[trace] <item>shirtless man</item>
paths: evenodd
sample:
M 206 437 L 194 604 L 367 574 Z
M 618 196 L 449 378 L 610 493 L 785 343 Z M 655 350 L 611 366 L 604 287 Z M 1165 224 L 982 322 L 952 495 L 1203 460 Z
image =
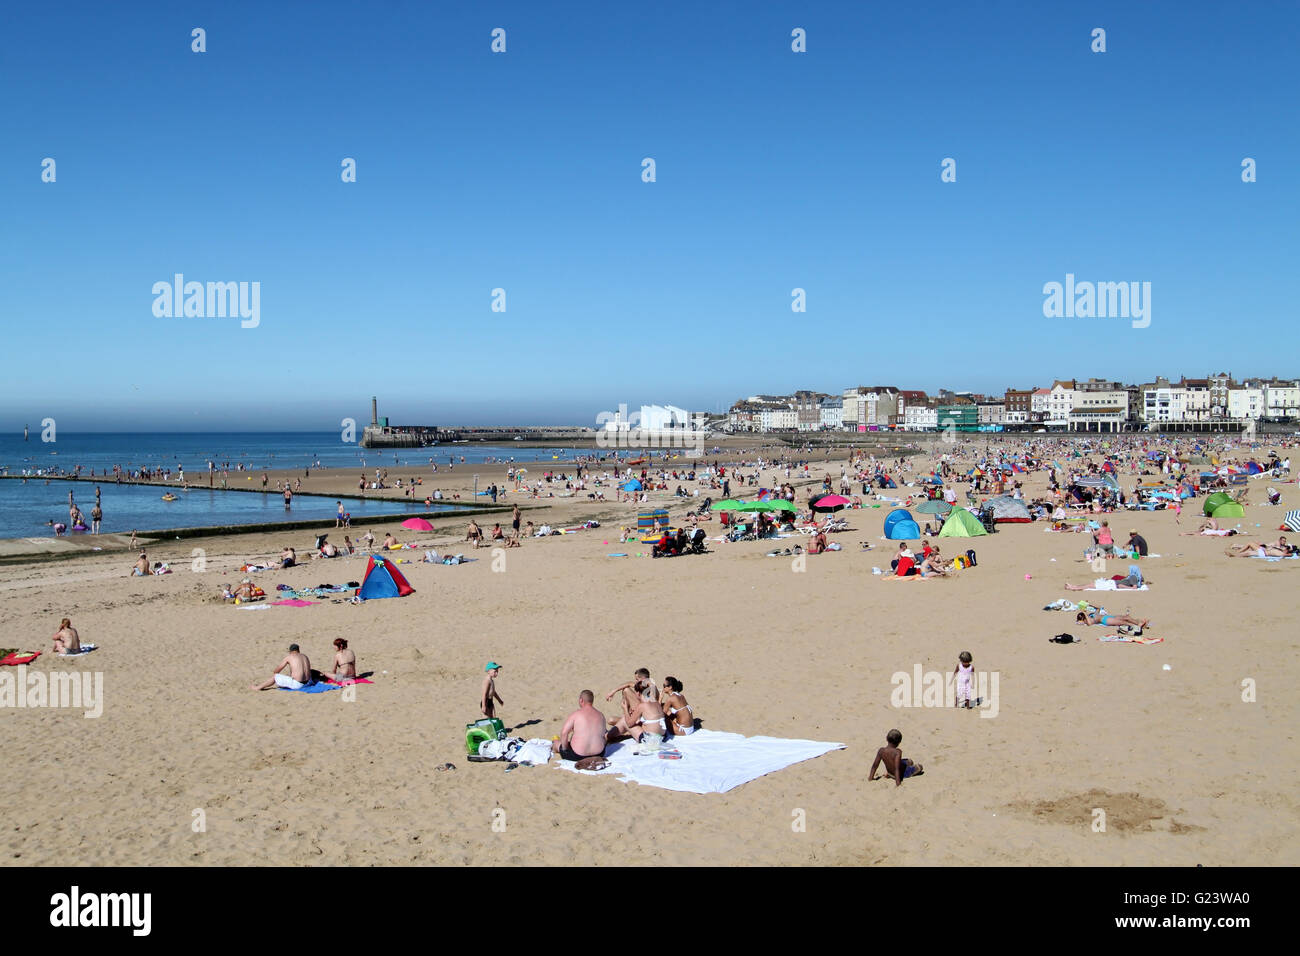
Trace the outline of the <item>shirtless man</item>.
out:
M 1225 553 L 1230 557 L 1248 557 L 1252 556 L 1265 557 L 1287 557 L 1290 553 L 1290 549 L 1287 543 L 1285 536 L 1281 536 L 1276 543 L 1268 544 L 1261 542 L 1240 545 L 1226 549 Z
M 400 543 L 391 532 L 386 535 L 382 546 L 384 550 L 395 550 L 400 549 Z
M 606 695 L 606 701 L 612 700 L 615 695 L 621 693 L 622 697 L 621 705 L 623 709 L 635 706 L 639 700 L 641 692 L 648 687 L 655 695 L 657 700 L 657 691 L 650 679 L 650 672 L 644 668 L 640 668 L 635 671 L 633 680 L 623 684 L 613 690 Z M 611 720 L 611 724 L 616 722 Z
M 261 684 L 251 684 L 253 690 L 267 690 L 277 686 L 295 690 L 314 683 L 310 661 L 308 657 L 300 652 L 299 645 L 295 643 L 289 646 L 289 652 L 276 668 L 271 678 Z M 279 673 L 286 668 L 288 673 Z
M 131 572 L 132 576 L 147 576 L 149 573 L 149 564 L 146 551 L 141 551 L 137 560 Z
M 281 559 L 281 568 L 284 569 L 295 566 L 296 562 L 296 550 L 290 546 L 282 550 Z
M 901 731 L 892 728 L 887 734 L 887 745 L 879 749 L 871 767 L 868 780 L 875 781 L 877 768 L 883 762 L 886 773 L 886 777 L 895 781 L 896 786 L 900 786 L 903 779 L 923 774 L 923 766 L 903 757 L 899 745 L 902 739 Z
M 556 751 L 562 759 L 577 761 L 590 757 L 604 757 L 606 744 L 606 720 L 603 714 L 594 707 L 594 693 L 589 690 L 584 690 L 579 694 L 578 709 L 568 716 L 557 741 Z
M 341 682 L 347 679 L 355 680 L 357 676 L 355 652 L 348 649 L 347 639 L 337 638 L 332 642 L 336 650 L 333 667 L 335 681 Z
M 71 624 L 70 619 L 64 617 L 61 621 L 59 630 L 53 635 L 53 653 L 62 654 L 69 652 L 79 652 L 81 648 L 78 631 Z
M 471 519 L 467 533 L 466 541 L 473 541 L 476 549 L 480 546 L 483 536 L 482 530 L 473 519 Z

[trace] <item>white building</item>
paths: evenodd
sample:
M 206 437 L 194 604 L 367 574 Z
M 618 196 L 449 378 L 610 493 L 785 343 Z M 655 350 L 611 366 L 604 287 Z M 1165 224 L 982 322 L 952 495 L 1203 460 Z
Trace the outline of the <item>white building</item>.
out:
M 1047 424 L 1051 427 L 1067 427 L 1073 407 L 1076 383 L 1072 380 L 1054 382 L 1049 396 Z
M 1097 431 L 1116 432 L 1124 429 L 1130 418 L 1130 392 L 1118 383 L 1102 382 L 1080 383 L 1074 394 L 1073 406 L 1069 416 L 1069 428 L 1073 431 Z
M 1300 418 L 1300 382 L 1273 381 L 1264 383 L 1264 416 L 1269 418 L 1290 419 Z
M 1265 391 L 1263 387 L 1244 385 L 1230 389 L 1228 393 L 1228 418 L 1236 420 L 1257 420 L 1264 416 L 1265 408 Z
M 1031 397 L 1030 419 L 1034 422 L 1046 423 L 1050 409 L 1051 391 L 1047 389 L 1036 389 Z
M 928 403 L 913 403 L 905 405 L 904 418 L 904 429 L 910 431 L 935 430 L 938 426 L 938 409 L 936 404 Z
M 825 398 L 820 403 L 821 428 L 838 430 L 843 428 L 844 421 L 843 416 L 843 398 Z

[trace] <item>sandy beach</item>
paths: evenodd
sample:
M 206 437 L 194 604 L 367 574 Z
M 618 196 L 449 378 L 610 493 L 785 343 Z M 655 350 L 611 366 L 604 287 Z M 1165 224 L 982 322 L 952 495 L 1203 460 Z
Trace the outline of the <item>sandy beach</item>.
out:
M 312 533 L 245 534 L 147 543 L 150 559 L 171 562 L 173 575 L 131 579 L 126 550 L 0 564 L 5 646 L 43 650 L 31 671 L 102 671 L 103 716 L 92 720 L 73 710 L 11 709 L 5 715 L 3 801 L 15 811 L 1 843 L 7 865 L 625 864 L 1226 865 L 1296 865 L 1299 776 L 1289 691 L 1298 678 L 1294 613 L 1300 563 L 1225 558 L 1225 539 L 1179 536 L 1197 523 L 1199 498 L 1184 510 L 1109 515 L 1117 532 L 1138 528 L 1158 556 L 1141 561 L 1151 591 L 1099 595 L 1110 610 L 1149 618 L 1161 644 L 1102 643 L 1069 614 L 1042 609 L 1094 575 L 1082 554 L 1088 536 L 1046 532 L 1041 521 L 975 539 L 944 539 L 945 553 L 976 548 L 979 565 L 942 580 L 884 584 L 894 546 L 880 537 L 889 502 L 843 511 L 851 529 L 833 536 L 844 550 L 801 558 L 765 556 L 778 542 L 709 543 L 711 554 L 652 561 L 647 544 L 617 542 L 642 506 L 616 502 L 610 501 L 506 495 L 531 521 L 562 527 L 597 519 L 602 526 L 497 551 L 464 543 L 464 520 L 436 520 L 434 532 L 408 533 L 395 522 L 329 532 L 331 542 L 373 531 L 475 559 L 464 565 L 400 564 L 416 593 L 404 599 L 249 610 L 220 601 L 220 583 L 239 581 L 238 566 L 292 545 L 306 556 Z M 466 763 L 464 741 L 488 660 L 502 663 L 500 716 L 524 738 L 556 735 L 583 687 L 602 697 L 640 666 L 679 677 L 705 729 L 845 743 L 846 748 L 763 777 L 724 794 L 692 795 L 540 767 Z M 952 670 L 962 650 L 999 679 L 996 717 L 950 707 L 893 707 L 892 674 Z M 252 692 L 296 641 L 320 668 L 343 636 L 372 680 L 354 695 Z M 254 575 L 265 590 L 360 580 L 367 559 L 358 555 Z M 890 727 L 903 731 L 902 750 L 927 770 L 901 787 L 866 774 Z M 505 484 L 505 466 L 480 465 L 434 475 L 416 467 L 391 472 L 468 498 L 472 482 Z M 1275 540 L 1281 513 L 1300 499 L 1291 482 L 1282 508 L 1267 508 L 1257 479 L 1238 540 Z M 49 636 L 65 615 L 100 650 L 76 660 L 51 656 Z M 303 490 L 355 494 L 356 473 L 312 473 Z M 797 501 L 846 457 L 818 452 Z M 688 507 L 664 491 L 650 496 L 679 519 Z M 1024 475 L 1026 498 L 1045 493 L 1046 473 Z M 1083 639 L 1068 647 L 1047 640 L 1063 630 Z M 1094 832 L 1095 808 L 1106 810 L 1106 832 Z M 1243 681 L 1254 681 L 1256 700 L 1243 701 Z

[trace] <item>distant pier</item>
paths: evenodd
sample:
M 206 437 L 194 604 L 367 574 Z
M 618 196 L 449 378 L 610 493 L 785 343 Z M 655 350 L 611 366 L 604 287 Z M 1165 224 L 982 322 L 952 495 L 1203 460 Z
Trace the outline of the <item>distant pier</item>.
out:
M 551 442 L 590 441 L 596 438 L 596 429 L 570 426 L 503 427 L 493 426 L 485 427 L 418 425 L 395 425 L 377 415 L 377 398 L 372 397 L 372 420 L 364 429 L 359 445 L 366 448 L 413 448 L 461 442 L 501 443 L 514 441 L 527 442 Z

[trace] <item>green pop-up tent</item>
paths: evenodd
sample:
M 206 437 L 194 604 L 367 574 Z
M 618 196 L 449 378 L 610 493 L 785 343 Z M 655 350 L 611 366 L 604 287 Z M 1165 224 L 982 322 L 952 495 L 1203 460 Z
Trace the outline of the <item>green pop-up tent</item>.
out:
M 1213 511 L 1211 516 L 1216 519 L 1235 518 L 1241 518 L 1245 516 L 1244 508 L 1237 502 L 1230 500 L 1218 505 Z
M 950 513 L 937 537 L 969 537 L 982 536 L 988 533 L 978 519 L 967 509 L 956 507 Z
M 1210 495 L 1206 498 L 1203 507 L 1203 514 L 1206 516 L 1212 516 L 1216 508 L 1225 503 L 1233 501 L 1232 496 L 1225 492 L 1221 491 Z

